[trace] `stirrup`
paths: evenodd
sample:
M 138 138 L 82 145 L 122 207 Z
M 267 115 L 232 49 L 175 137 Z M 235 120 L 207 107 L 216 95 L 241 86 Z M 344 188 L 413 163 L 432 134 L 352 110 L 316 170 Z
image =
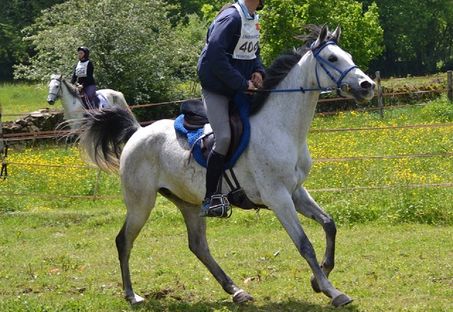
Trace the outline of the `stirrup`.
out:
M 203 217 L 211 217 L 228 218 L 231 216 L 232 212 L 227 196 L 223 194 L 213 194 L 208 202 L 203 202 L 202 209 L 200 216 Z

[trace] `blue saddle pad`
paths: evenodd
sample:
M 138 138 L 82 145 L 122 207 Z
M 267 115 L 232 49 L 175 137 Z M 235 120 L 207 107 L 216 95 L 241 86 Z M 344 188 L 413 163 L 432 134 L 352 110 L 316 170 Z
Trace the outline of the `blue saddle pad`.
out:
M 243 130 L 238 147 L 237 147 L 230 158 L 225 162 L 225 169 L 229 169 L 233 167 L 241 155 L 247 147 L 250 139 L 250 123 L 249 119 L 250 99 L 244 93 L 238 93 L 233 99 L 233 104 L 239 113 L 239 115 L 243 125 Z M 180 114 L 176 119 L 174 123 L 175 131 L 180 135 L 186 137 L 188 143 L 192 148 L 192 154 L 194 158 L 201 166 L 206 167 L 207 165 L 207 159 L 204 157 L 201 146 L 201 140 L 197 141 L 204 133 L 202 128 L 194 130 L 189 130 L 184 127 L 184 115 Z
M 99 100 L 99 108 L 109 108 L 110 106 L 110 104 L 105 96 L 101 93 L 97 91 L 96 94 Z

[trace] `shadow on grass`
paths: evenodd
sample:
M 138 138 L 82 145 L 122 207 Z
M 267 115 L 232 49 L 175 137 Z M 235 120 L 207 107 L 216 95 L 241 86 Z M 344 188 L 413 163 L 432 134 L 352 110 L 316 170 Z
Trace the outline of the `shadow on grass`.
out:
M 176 302 L 167 302 L 156 300 L 151 300 L 132 309 L 136 311 L 164 311 L 197 312 L 220 311 L 230 311 L 253 312 L 299 311 L 311 311 L 315 312 L 334 311 L 359 311 L 357 307 L 353 304 L 351 304 L 341 308 L 334 308 L 333 306 L 313 304 L 301 301 L 291 300 L 284 302 L 275 303 L 269 302 L 259 306 L 254 305 L 253 303 L 243 304 L 240 305 L 228 302 L 198 302 L 194 303 Z

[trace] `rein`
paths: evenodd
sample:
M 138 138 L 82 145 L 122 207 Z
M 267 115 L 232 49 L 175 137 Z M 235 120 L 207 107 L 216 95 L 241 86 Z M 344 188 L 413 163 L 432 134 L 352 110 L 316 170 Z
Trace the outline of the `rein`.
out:
M 342 87 L 342 82 L 349 72 L 358 67 L 359 66 L 354 65 L 344 71 L 342 71 L 338 68 L 325 59 L 320 56 L 320 52 L 329 45 L 337 45 L 336 41 L 330 40 L 322 45 L 314 49 L 312 47 L 312 52 L 317 62 L 315 70 L 316 77 L 318 88 L 304 88 L 304 87 L 284 89 L 267 89 L 247 90 L 247 92 L 260 93 L 281 93 L 300 92 L 304 93 L 306 92 L 321 91 L 321 93 L 328 93 L 336 90 L 339 95 Z M 319 80 L 318 65 L 320 66 L 332 81 L 336 84 L 337 88 L 332 88 L 322 87 Z M 329 67 L 340 74 L 338 81 L 329 70 L 328 67 Z

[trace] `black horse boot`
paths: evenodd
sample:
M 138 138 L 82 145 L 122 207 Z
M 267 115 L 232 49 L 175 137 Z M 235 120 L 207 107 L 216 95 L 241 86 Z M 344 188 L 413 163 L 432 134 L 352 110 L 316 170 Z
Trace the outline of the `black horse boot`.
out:
M 203 217 L 221 217 L 221 218 L 229 216 L 229 203 L 225 195 L 221 194 L 216 194 L 220 179 L 224 171 L 225 156 L 218 153 L 213 150 L 209 155 L 207 163 L 206 184 L 206 194 L 201 206 L 200 216 Z

